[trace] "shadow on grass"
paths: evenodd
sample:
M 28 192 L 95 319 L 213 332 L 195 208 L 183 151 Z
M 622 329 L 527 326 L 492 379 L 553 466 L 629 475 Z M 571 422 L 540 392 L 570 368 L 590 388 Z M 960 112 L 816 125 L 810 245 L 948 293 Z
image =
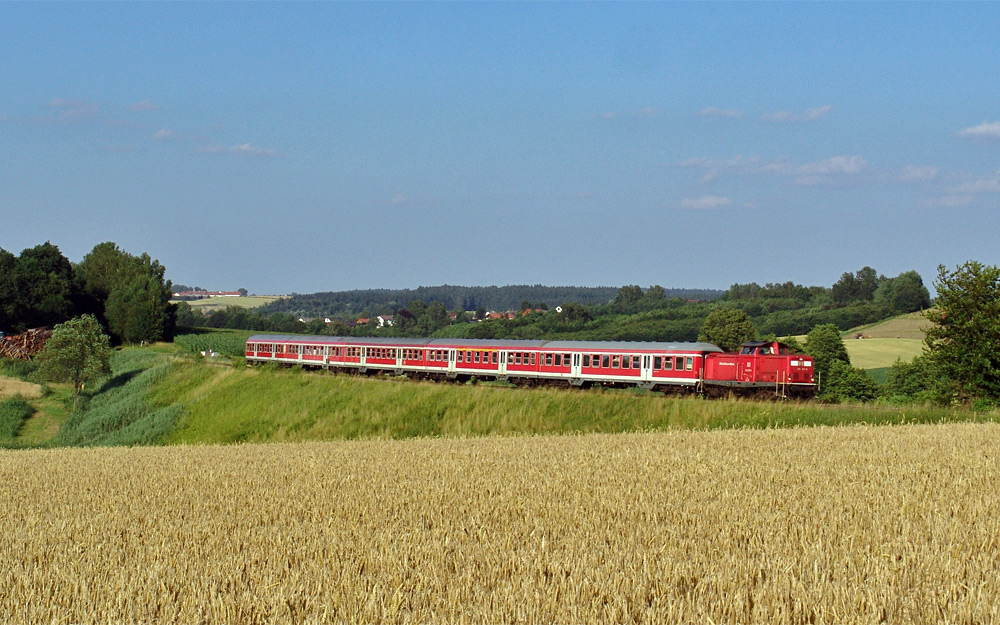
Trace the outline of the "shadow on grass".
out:
M 107 392 L 123 386 L 137 376 L 144 372 L 142 370 L 132 370 L 116 375 L 104 382 L 99 389 L 96 390 L 95 395 Z

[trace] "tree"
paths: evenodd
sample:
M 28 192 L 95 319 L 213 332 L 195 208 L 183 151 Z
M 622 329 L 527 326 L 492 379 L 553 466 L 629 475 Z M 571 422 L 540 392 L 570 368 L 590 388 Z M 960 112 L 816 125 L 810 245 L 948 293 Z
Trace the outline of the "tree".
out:
M 18 312 L 15 305 L 17 301 L 17 290 L 14 278 L 17 264 L 17 259 L 12 253 L 0 248 L 0 331 L 11 331 L 18 320 Z
M 640 286 L 636 285 L 626 285 L 619 289 L 612 303 L 615 306 L 620 309 L 625 309 L 635 304 L 641 300 L 643 296 L 643 292 Z
M 833 324 L 825 324 L 814 327 L 807 335 L 805 352 L 814 357 L 814 370 L 826 376 L 830 373 L 833 362 L 838 361 L 850 366 L 850 359 L 837 326 Z
M 938 369 L 957 386 L 957 400 L 967 402 L 978 399 L 993 402 L 1000 401 L 1000 270 L 995 266 L 987 266 L 975 261 L 968 261 L 951 272 L 942 265 L 938 267 L 936 308 L 928 311 L 925 317 L 934 324 L 925 332 L 925 347 Z
M 896 403 L 926 403 L 947 404 L 950 400 L 951 384 L 941 373 L 932 358 L 925 354 L 914 358 L 910 363 L 898 360 L 887 373 L 886 380 L 882 391 L 889 402 Z
M 152 276 L 138 276 L 127 284 L 114 289 L 108 298 L 105 310 L 109 331 L 122 341 L 130 343 L 150 342 L 160 340 L 164 334 L 164 329 L 167 323 L 167 312 L 164 307 L 161 296 L 163 291 L 162 283 Z
M 930 306 L 930 297 L 927 289 L 923 284 L 921 276 L 915 271 L 907 271 L 894 278 L 885 279 L 874 293 L 874 303 L 883 306 L 893 313 L 899 314 L 913 312 L 926 309 Z
M 698 340 L 715 344 L 728 352 L 736 351 L 742 343 L 754 339 L 757 332 L 752 320 L 746 312 L 740 309 L 727 307 L 717 308 L 709 313 L 698 334 Z
M 111 374 L 110 360 L 111 354 L 109 338 L 102 330 L 96 318 L 91 315 L 85 315 L 55 326 L 51 337 L 38 357 L 41 363 L 41 370 L 48 380 L 72 382 L 75 394 L 79 394 L 85 384 Z
M 853 274 L 844 273 L 831 289 L 834 302 L 839 305 L 844 305 L 857 301 L 871 301 L 877 288 L 884 277 L 879 276 L 876 270 L 867 266 Z
M 822 397 L 833 402 L 851 401 L 858 402 L 867 402 L 875 400 L 880 394 L 879 384 L 865 371 L 854 367 L 840 360 L 833 360 L 830 364 L 822 386 Z
M 74 287 L 74 274 L 72 265 L 62 254 L 57 246 L 47 243 L 23 250 L 15 265 L 11 276 L 14 292 L 10 295 L 11 299 L 7 304 L 15 313 L 13 329 L 19 331 L 29 328 L 52 325 L 70 319 L 76 311 L 75 301 L 77 293 Z
M 123 251 L 112 242 L 104 242 L 96 246 L 75 269 L 87 295 L 98 303 L 98 311 L 102 312 L 109 330 L 117 340 L 128 342 L 153 341 L 163 338 L 173 329 L 175 309 L 169 303 L 172 295 L 170 282 L 164 280 L 165 267 L 145 253 L 135 257 Z

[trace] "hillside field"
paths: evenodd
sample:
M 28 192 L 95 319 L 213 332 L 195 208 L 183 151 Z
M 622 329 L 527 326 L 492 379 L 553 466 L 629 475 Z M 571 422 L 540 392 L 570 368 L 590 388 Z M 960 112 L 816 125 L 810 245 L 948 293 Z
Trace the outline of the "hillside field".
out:
M 201 310 L 204 313 L 220 310 L 230 306 L 254 309 L 278 300 L 286 298 L 288 296 L 248 296 L 246 297 L 219 297 L 196 300 L 192 300 L 187 302 L 192 308 Z
M 1 542 L 0 621 L 14 623 L 723 623 L 994 623 L 1000 621 L 1000 490 L 1000 424 L 952 424 L 532 437 L 180 447 L 0 451 Z

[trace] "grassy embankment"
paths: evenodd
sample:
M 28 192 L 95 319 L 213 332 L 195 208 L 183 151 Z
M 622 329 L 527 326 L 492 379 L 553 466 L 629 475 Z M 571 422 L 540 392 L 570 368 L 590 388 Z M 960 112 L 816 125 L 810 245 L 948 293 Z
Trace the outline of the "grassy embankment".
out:
M 28 399 L 35 412 L 13 438 L 13 445 L 93 445 L 163 443 L 216 443 L 456 436 L 519 435 L 688 429 L 761 428 L 863 423 L 874 424 L 916 423 L 998 419 L 996 414 L 982 415 L 961 410 L 930 407 L 836 406 L 665 398 L 659 395 L 625 391 L 527 390 L 487 384 L 463 386 L 414 382 L 400 379 L 374 379 L 269 367 L 245 368 L 238 359 L 203 359 L 196 353 L 209 347 L 224 353 L 238 353 L 248 331 L 217 331 L 179 337 L 176 344 L 144 349 L 126 349 L 116 352 L 114 377 L 90 395 L 69 403 L 63 390 L 61 416 L 52 399 L 47 407 Z M 56 436 L 52 426 L 64 423 Z

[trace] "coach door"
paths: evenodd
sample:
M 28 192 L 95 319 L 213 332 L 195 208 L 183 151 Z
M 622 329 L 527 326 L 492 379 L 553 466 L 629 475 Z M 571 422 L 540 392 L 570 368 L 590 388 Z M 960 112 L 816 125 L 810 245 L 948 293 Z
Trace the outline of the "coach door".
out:
M 573 353 L 572 356 L 571 377 L 575 378 L 579 378 L 582 376 L 581 359 L 581 354 L 577 353 Z
M 652 356 L 647 354 L 642 356 L 642 360 L 641 362 L 642 366 L 640 375 L 640 379 L 645 382 L 652 381 L 652 375 L 653 371 L 652 364 Z
M 448 349 L 448 357 L 447 372 L 456 372 L 456 349 Z
M 506 375 L 506 367 L 508 352 L 501 350 L 499 354 L 498 375 Z

